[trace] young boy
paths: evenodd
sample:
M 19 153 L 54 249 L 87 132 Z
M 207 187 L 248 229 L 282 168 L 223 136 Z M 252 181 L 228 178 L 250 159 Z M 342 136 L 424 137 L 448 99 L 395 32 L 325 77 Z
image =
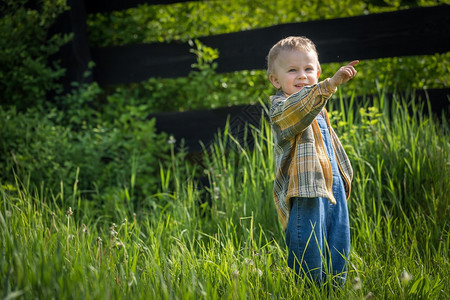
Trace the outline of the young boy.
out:
M 333 77 L 318 82 L 321 70 L 315 45 L 312 41 L 304 37 L 289 37 L 280 41 L 272 47 L 267 57 L 269 79 L 278 92 L 271 99 L 270 117 L 274 138 L 274 150 L 276 175 L 273 193 L 278 215 L 285 230 L 285 236 L 288 249 L 288 265 L 295 270 L 297 274 L 306 276 L 319 284 L 325 281 L 327 271 L 334 275 L 333 281 L 343 284 L 346 278 L 346 264 L 350 250 L 350 234 L 347 204 L 353 173 L 350 162 L 336 134 L 331 126 L 324 106 L 338 86 L 348 81 L 356 75 L 355 66 L 359 61 L 353 61 L 336 72 Z

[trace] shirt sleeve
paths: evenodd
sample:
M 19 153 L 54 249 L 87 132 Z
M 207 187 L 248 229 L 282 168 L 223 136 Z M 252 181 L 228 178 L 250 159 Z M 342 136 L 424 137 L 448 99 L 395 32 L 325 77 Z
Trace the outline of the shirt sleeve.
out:
M 336 90 L 330 90 L 329 79 L 327 79 L 311 86 L 305 87 L 298 92 L 291 95 L 287 98 L 283 96 L 273 96 L 270 115 L 272 126 L 283 139 L 290 139 L 304 131 L 309 126 L 325 105 L 327 101 Z

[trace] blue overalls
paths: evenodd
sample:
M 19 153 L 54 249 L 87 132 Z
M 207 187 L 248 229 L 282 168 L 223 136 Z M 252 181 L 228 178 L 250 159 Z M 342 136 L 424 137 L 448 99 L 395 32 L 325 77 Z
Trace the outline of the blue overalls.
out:
M 333 274 L 335 284 L 343 284 L 346 279 L 347 262 L 350 250 L 350 233 L 349 220 L 345 188 L 333 150 L 327 122 L 321 112 L 316 118 L 320 129 L 327 154 L 332 166 L 333 180 L 333 194 L 336 200 L 336 205 L 332 204 L 328 199 L 319 197 L 315 198 L 291 198 L 292 206 L 286 232 L 286 243 L 288 247 L 288 265 L 295 270 L 297 274 L 308 277 L 319 284 L 326 281 L 326 274 Z

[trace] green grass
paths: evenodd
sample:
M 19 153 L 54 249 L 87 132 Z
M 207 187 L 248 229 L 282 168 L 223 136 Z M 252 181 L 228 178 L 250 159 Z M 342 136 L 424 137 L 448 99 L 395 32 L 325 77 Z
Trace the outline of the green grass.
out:
M 273 165 L 270 126 L 266 123 L 250 132 L 255 138 L 253 150 L 236 142 L 227 128 L 215 143 L 205 148 L 210 155 L 204 160 L 204 170 L 174 159 L 170 168 L 161 169 L 161 192 L 145 199 L 141 211 L 132 211 L 126 201 L 135 201 L 125 189 L 114 217 L 99 210 L 90 211 L 87 201 L 77 191 L 74 177 L 74 195 L 69 198 L 65 197 L 64 186 L 59 190 L 48 191 L 44 184 L 38 189 L 19 179 L 14 183 L 2 183 L 0 190 L 0 291 L 3 298 L 141 299 L 306 299 L 310 298 L 363 299 L 370 293 L 374 299 L 450 299 L 450 287 L 448 202 L 450 170 L 449 160 L 450 150 L 449 127 L 445 118 L 426 117 L 417 100 L 396 98 L 391 104 L 381 95 L 372 107 L 354 103 L 352 99 L 335 99 L 330 105 L 331 118 L 352 161 L 355 173 L 349 205 L 351 219 L 352 245 L 348 282 L 341 290 L 310 288 L 304 280 L 295 281 L 294 275 L 287 266 L 283 234 L 277 219 L 272 199 Z M 199 173 L 208 177 L 210 188 L 197 187 L 193 175 Z

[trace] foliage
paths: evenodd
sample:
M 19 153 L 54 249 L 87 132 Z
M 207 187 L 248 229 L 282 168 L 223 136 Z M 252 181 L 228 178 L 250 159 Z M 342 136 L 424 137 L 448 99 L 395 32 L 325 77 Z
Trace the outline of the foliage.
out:
M 384 1 L 368 0 L 364 1 L 356 0 L 346 0 L 338 2 L 331 0 L 312 0 L 302 1 L 301 5 L 293 1 L 283 0 L 279 1 L 261 0 L 235 0 L 233 1 L 191 1 L 169 5 L 142 5 L 126 10 L 102 14 L 98 13 L 88 16 L 89 38 L 91 44 L 98 47 L 124 44 L 160 42 L 176 40 L 187 41 L 198 37 L 246 30 L 286 23 L 328 19 L 346 17 L 404 9 L 419 6 L 431 6 L 449 2 L 448 0 Z
M 210 186 L 205 192 L 198 188 L 189 164 L 183 169 L 184 161 L 172 155 L 170 166 L 162 166 L 159 192 L 149 197 L 152 210 L 145 210 L 135 215 L 127 207 L 127 198 L 118 199 L 117 214 L 112 219 L 108 208 L 104 207 L 95 212 L 82 210 L 86 195 L 78 193 L 66 197 L 60 188 L 49 192 L 44 188 L 36 191 L 18 178 L 15 183 L 2 183 L 0 187 L 0 238 L 3 254 L 0 258 L 0 279 L 3 284 L 2 297 L 47 298 L 102 298 L 263 299 L 276 297 L 294 299 L 304 298 L 359 299 L 363 298 L 404 299 L 449 299 L 449 256 L 448 189 L 449 165 L 444 163 L 450 152 L 449 127 L 445 119 L 438 120 L 432 115 L 425 115 L 422 107 L 414 106 L 415 101 L 407 96 L 390 104 L 382 95 L 374 100 L 375 106 L 354 103 L 352 99 L 340 98 L 328 109 L 356 170 L 349 203 L 352 243 L 348 283 L 341 289 L 334 289 L 327 283 L 322 289 L 308 284 L 307 280 L 296 278 L 287 266 L 282 231 L 277 221 L 270 187 L 273 182 L 273 162 L 270 126 L 264 120 L 260 128 L 253 128 L 249 133 L 255 137 L 253 148 L 237 142 L 230 128 L 218 137 L 218 141 L 204 148 L 209 154 L 203 162 Z M 125 184 L 116 187 L 126 193 Z
M 2 38 L 0 44 L 2 54 L 0 68 L 2 99 L 0 110 L 0 136 L 2 140 L 0 147 L 0 180 L 5 183 L 14 183 L 14 174 L 27 182 L 30 189 L 39 189 L 44 181 L 47 189 L 54 190 L 64 186 L 63 195 L 82 194 L 87 200 L 85 209 L 95 209 L 102 206 L 109 209 L 111 216 L 116 214 L 118 200 L 128 199 L 126 208 L 132 211 L 138 210 L 145 202 L 146 197 L 156 192 L 160 164 L 165 165 L 169 151 L 166 134 L 156 134 L 155 120 L 148 120 L 148 106 L 134 106 L 122 99 L 118 101 L 112 97 L 102 101 L 102 91 L 96 83 L 72 83 L 72 91 L 62 95 L 58 80 L 65 72 L 52 57 L 60 47 L 70 40 L 70 36 L 51 35 L 52 27 L 59 15 L 68 9 L 65 1 L 57 0 L 40 1 L 35 9 L 30 8 L 29 1 L 6 1 L 2 9 L 0 24 Z M 90 70 L 84 76 L 89 76 Z
M 147 120 L 145 110 L 140 112 L 138 108 L 130 107 L 128 111 L 122 111 L 114 122 L 100 121 L 96 123 L 87 123 L 83 120 L 78 123 L 77 115 L 72 115 L 69 125 L 61 125 L 61 119 L 65 118 L 65 114 L 53 108 L 49 113 L 37 108 L 19 112 L 14 108 L 0 108 L 0 134 L 2 141 L 0 148 L 0 167 L 3 171 L 0 178 L 5 183 L 14 183 L 14 174 L 25 181 L 31 189 L 38 188 L 44 183 L 48 189 L 55 190 L 65 185 L 65 194 L 80 193 L 87 199 L 97 199 L 89 204 L 95 206 L 105 205 L 111 208 L 111 216 L 115 215 L 115 204 L 117 198 L 127 198 L 131 201 L 127 207 L 131 210 L 136 210 L 145 202 L 145 198 L 155 192 L 158 184 L 160 160 L 163 164 L 169 152 L 166 134 L 156 134 L 155 120 Z M 124 188 L 128 191 L 126 195 L 121 192 Z
M 65 0 L 49 0 L 41 1 L 41 10 L 26 9 L 24 5 L 27 1 L 18 1 L 6 0 L 2 6 L 2 16 L 0 20 L 0 76 L 1 104 L 14 105 L 19 109 L 23 110 L 33 105 L 45 103 L 47 93 L 59 93 L 62 87 L 56 82 L 65 72 L 56 60 L 52 62 L 50 58 L 58 51 L 61 46 L 69 42 L 71 35 L 50 35 L 50 28 L 58 16 L 68 8 Z

